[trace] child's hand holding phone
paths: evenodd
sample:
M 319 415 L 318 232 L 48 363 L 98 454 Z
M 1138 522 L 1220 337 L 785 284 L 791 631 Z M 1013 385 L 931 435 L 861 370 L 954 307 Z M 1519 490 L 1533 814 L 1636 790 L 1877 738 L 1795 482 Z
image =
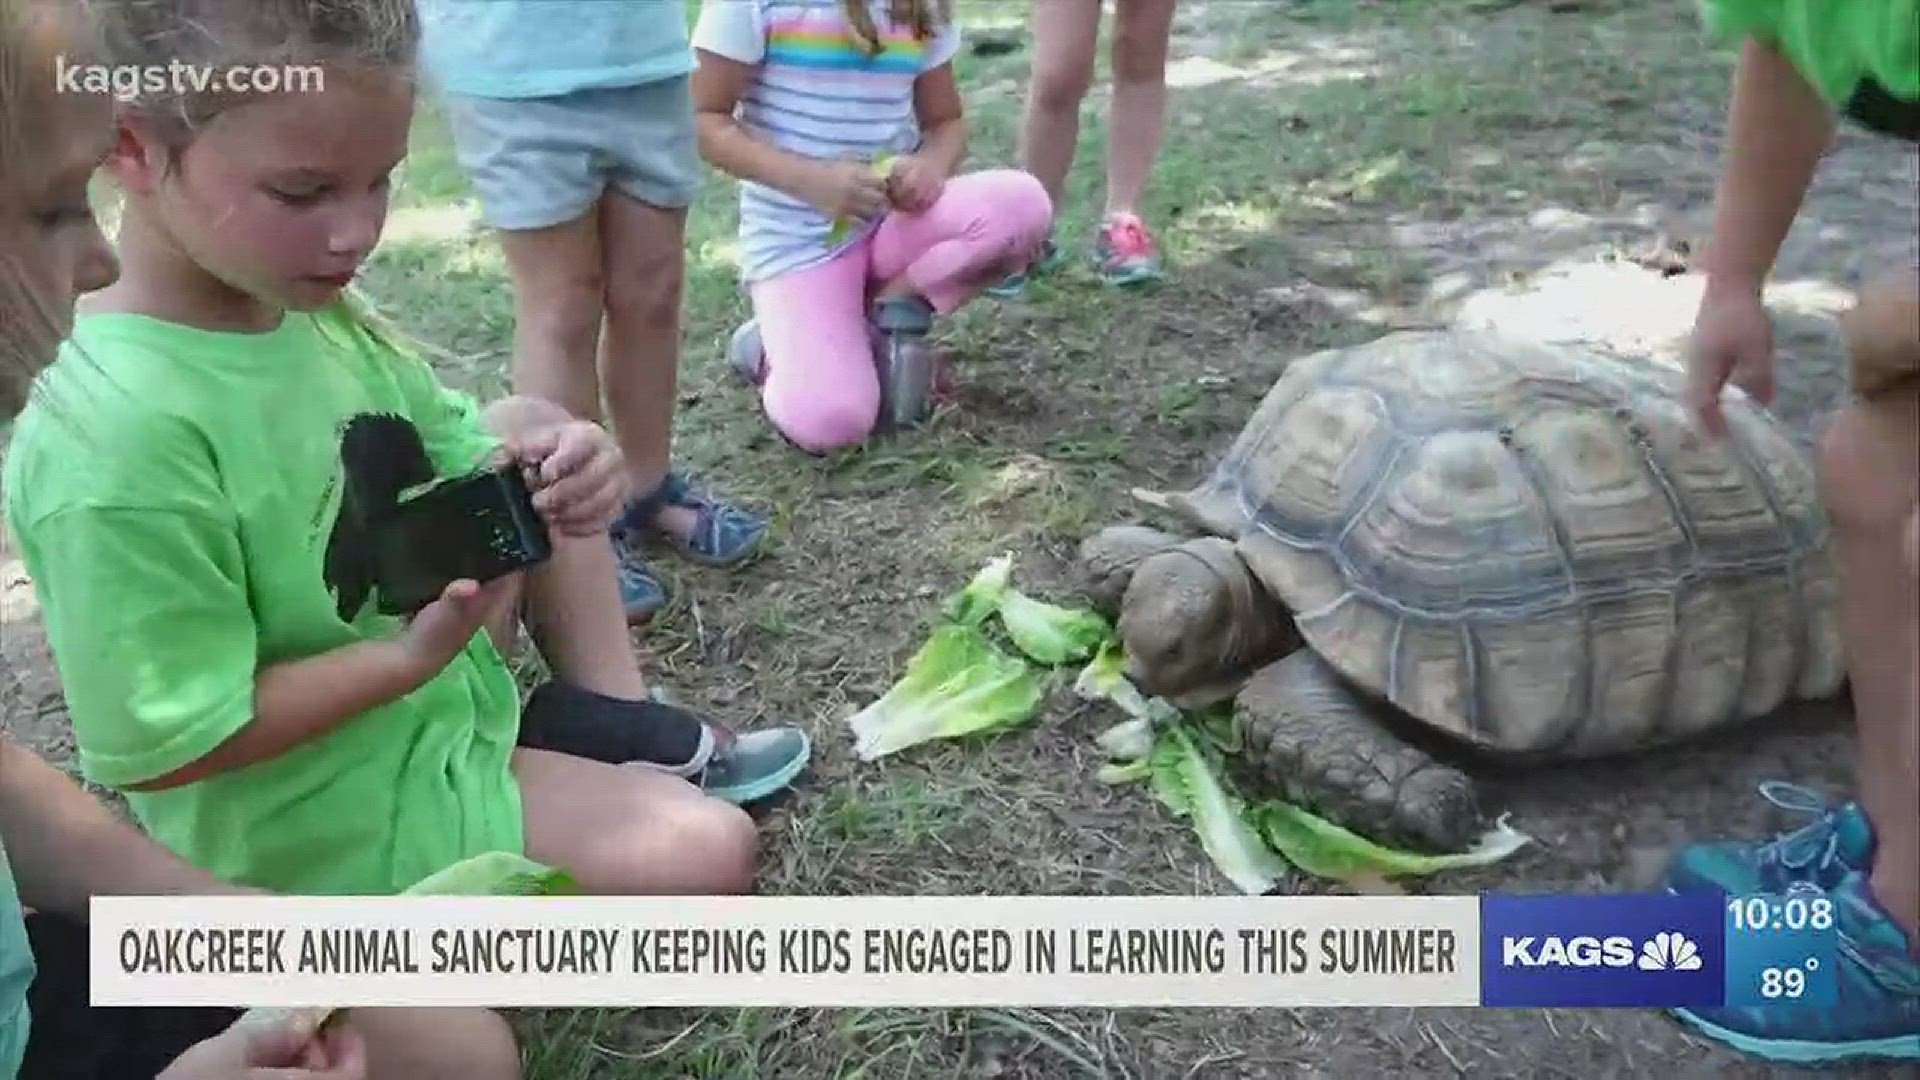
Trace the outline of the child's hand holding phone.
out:
M 623 454 L 609 433 L 597 423 L 573 421 L 550 427 L 509 442 L 505 448 L 512 461 L 520 465 L 533 493 L 533 506 L 553 528 L 574 537 L 590 537 L 607 531 L 620 513 L 630 491 Z
M 450 583 L 438 599 L 428 604 L 413 615 L 400 639 L 412 668 L 421 672 L 436 674 L 453 661 L 481 629 L 503 621 L 511 612 L 518 597 L 521 574 L 516 572 L 495 579 L 483 585 L 467 578 Z

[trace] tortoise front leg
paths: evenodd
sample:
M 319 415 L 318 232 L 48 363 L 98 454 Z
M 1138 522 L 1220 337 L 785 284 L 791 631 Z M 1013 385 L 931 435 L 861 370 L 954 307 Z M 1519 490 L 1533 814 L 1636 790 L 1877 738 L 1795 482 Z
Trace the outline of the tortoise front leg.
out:
M 1454 852 L 1464 850 L 1476 837 L 1480 824 L 1474 785 L 1469 777 L 1395 736 L 1373 716 L 1373 706 L 1352 690 L 1322 658 L 1306 648 L 1258 670 L 1235 700 L 1249 763 L 1276 795 L 1377 842 L 1421 851 Z

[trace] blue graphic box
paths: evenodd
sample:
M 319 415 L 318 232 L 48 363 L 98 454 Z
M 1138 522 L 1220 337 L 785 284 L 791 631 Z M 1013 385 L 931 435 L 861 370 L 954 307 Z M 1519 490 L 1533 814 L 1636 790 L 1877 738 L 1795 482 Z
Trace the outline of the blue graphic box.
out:
M 1661 892 L 1594 895 L 1486 895 L 1481 900 L 1482 968 L 1482 1005 L 1516 1007 L 1628 1007 L 1720 1006 L 1724 992 L 1725 936 L 1724 898 L 1717 892 L 1674 894 Z

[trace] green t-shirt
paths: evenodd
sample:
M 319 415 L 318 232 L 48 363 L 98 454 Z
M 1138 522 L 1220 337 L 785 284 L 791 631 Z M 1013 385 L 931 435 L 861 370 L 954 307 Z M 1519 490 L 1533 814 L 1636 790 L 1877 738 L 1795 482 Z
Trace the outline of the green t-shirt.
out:
M 8 515 L 38 595 L 71 714 L 82 768 L 93 781 L 120 789 L 165 775 L 203 757 L 251 721 L 255 675 L 261 667 L 399 633 L 400 621 L 377 613 L 372 595 L 345 583 L 329 552 L 342 546 L 343 434 L 357 417 L 384 413 L 412 421 L 440 475 L 472 469 L 494 448 L 471 399 L 443 388 L 425 363 L 368 331 L 343 304 L 319 316 L 290 313 L 268 333 L 211 332 L 121 312 L 84 317 L 16 428 L 4 480 Z M 483 631 L 433 681 L 280 756 L 171 790 L 127 793 L 132 811 L 157 841 L 218 877 L 286 894 L 393 894 L 458 859 L 493 850 L 522 851 L 521 802 L 510 764 L 518 726 L 518 689 L 504 660 Z
M 1752 37 L 1777 47 L 1836 110 L 1845 110 L 1866 85 L 1875 84 L 1893 98 L 1910 103 L 1920 99 L 1920 0 L 1701 0 L 1708 26 L 1729 41 Z
M 29 1039 L 30 1015 L 28 992 L 37 972 L 14 879 L 4 849 L 0 849 L 0 1076 L 11 1080 L 18 1075 Z

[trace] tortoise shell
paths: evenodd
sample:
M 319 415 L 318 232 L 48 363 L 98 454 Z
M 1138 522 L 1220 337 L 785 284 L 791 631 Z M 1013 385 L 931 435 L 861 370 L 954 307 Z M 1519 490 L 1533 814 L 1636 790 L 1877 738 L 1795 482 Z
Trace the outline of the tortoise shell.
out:
M 1731 439 L 1715 443 L 1696 434 L 1682 405 L 1682 372 L 1585 349 L 1456 330 L 1396 333 L 1356 347 L 1319 352 L 1293 363 L 1276 383 L 1204 484 L 1171 502 L 1203 529 L 1232 538 L 1249 567 L 1292 612 L 1304 641 L 1347 679 L 1424 723 L 1486 750 L 1518 757 L 1581 757 L 1673 741 L 1765 714 L 1789 700 L 1833 694 L 1844 678 L 1836 620 L 1837 584 L 1812 468 L 1779 423 L 1737 391 L 1726 395 Z

